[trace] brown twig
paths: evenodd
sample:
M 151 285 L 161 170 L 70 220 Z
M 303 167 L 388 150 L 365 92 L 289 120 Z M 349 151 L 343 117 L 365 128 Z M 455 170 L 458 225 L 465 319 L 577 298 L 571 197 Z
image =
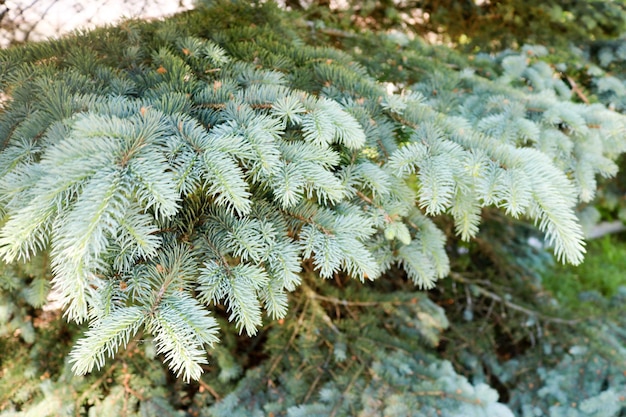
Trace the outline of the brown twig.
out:
M 84 390 L 82 396 L 78 397 L 75 403 L 76 416 L 79 416 L 81 408 L 80 406 L 82 403 L 88 396 L 91 392 L 104 382 L 117 367 L 117 362 L 108 367 L 107 369 L 101 377 L 99 378 L 85 390 Z
M 309 388 L 303 400 L 303 403 L 307 403 L 315 388 L 318 384 L 321 379 L 321 378 L 325 373 L 325 369 L 328 365 L 332 356 L 332 350 L 327 356 L 326 360 L 323 366 L 323 369 L 318 367 L 318 371 L 319 371 L 315 379 Z
M 344 299 L 340 299 L 335 297 L 331 297 L 323 296 L 313 292 L 306 294 L 311 298 L 332 303 L 333 304 L 349 307 L 348 306 L 362 307 L 379 306 L 385 304 L 399 305 L 403 302 L 395 301 L 381 301 L 377 302 L 371 301 L 349 301 Z
M 221 396 L 217 393 L 217 391 L 208 384 L 200 379 L 198 379 L 198 383 L 202 388 L 210 393 L 216 400 L 216 401 L 220 401 L 221 400 Z
M 299 331 L 302 326 L 304 322 L 304 317 L 307 311 L 308 304 L 311 300 L 309 298 L 305 298 L 303 307 L 302 312 L 299 317 L 293 332 L 288 342 L 285 346 L 280 354 L 276 356 L 274 360 L 267 373 L 269 378 L 278 365 L 297 336 Z
M 460 273 L 451 272 L 450 277 L 455 281 L 465 284 L 474 285 L 473 289 L 482 295 L 500 303 L 508 308 L 525 314 L 529 316 L 536 317 L 547 322 L 557 323 L 569 325 L 579 324 L 580 320 L 570 320 L 542 315 L 535 311 L 516 304 L 505 299 L 501 296 L 482 287 L 464 277 Z
M 590 104 L 590 102 L 583 92 L 582 91 L 578 86 L 576 82 L 569 76 L 566 76 L 567 79 L 571 87 L 573 92 L 586 104 Z
M 361 365 L 361 367 L 355 373 L 346 387 L 343 393 L 343 395 L 344 395 L 350 391 L 356 382 L 361 373 L 365 370 L 365 365 Z M 336 414 L 338 410 L 339 405 L 339 401 L 333 408 L 330 414 L 329 413 L 329 417 L 335 417 Z

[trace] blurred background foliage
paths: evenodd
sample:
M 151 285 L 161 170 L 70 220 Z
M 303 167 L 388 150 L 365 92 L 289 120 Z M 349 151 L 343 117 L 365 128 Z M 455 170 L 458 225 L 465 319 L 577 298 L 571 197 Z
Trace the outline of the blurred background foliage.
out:
M 37 41 L 50 37 L 54 37 L 77 29 L 92 28 L 98 25 L 112 24 L 122 18 L 156 18 L 189 9 L 193 6 L 192 0 L 114 0 L 92 1 L 60 0 L 0 0 L 0 48 L 30 41 Z

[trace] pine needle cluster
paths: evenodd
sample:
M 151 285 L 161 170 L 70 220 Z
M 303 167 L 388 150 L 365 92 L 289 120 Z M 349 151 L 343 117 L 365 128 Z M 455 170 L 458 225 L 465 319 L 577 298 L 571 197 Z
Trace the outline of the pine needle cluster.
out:
M 626 148 L 626 118 L 602 105 L 573 103 L 571 87 L 557 78 L 554 69 L 536 57 L 546 52 L 532 47 L 490 58 L 483 67 L 454 57 L 436 58 L 437 50 L 395 33 L 376 36 L 408 69 L 400 72 L 385 59 L 374 65 L 362 48 L 350 53 L 326 46 L 306 25 L 273 4 L 219 3 L 158 22 L 125 21 L 121 25 L 0 52 L 0 89 L 8 98 L 0 110 L 0 255 L 7 264 L 44 259 L 49 276 L 14 275 L 2 288 L 27 288 L 9 315 L 27 343 L 28 310 L 57 299 L 68 321 L 90 326 L 72 347 L 62 377 L 42 391 L 73 414 L 128 411 L 152 415 L 161 410 L 177 415 L 162 395 L 164 373 L 155 372 L 146 379 L 135 374 L 156 356 L 183 382 L 198 381 L 216 359 L 222 382 L 240 385 L 214 405 L 219 393 L 196 408 L 207 415 L 352 415 L 354 410 L 364 410 L 361 415 L 418 415 L 511 416 L 489 385 L 470 382 L 448 363 L 420 351 L 419 345 L 435 346 L 448 323 L 441 309 L 416 290 L 432 289 L 451 272 L 450 247 L 476 238 L 485 214 L 497 211 L 517 221 L 535 225 L 558 260 L 576 265 L 582 262 L 586 247 L 575 207 L 595 197 L 597 176 L 610 177 L 618 171 L 615 161 Z M 231 348 L 240 336 L 278 351 L 289 333 L 286 350 L 246 374 Z M 363 287 L 386 284 L 401 273 L 413 286 L 369 300 Z M 61 380 L 97 372 L 78 380 L 85 392 L 71 405 L 64 404 Z M 98 398 L 96 387 L 114 373 L 120 384 L 107 391 L 106 401 Z M 334 292 L 347 278 L 360 282 L 344 284 L 357 299 L 350 300 Z M 314 372 L 333 364 L 343 368 L 343 377 Z M 153 396 L 142 394 L 132 386 L 152 389 Z M 481 74 L 485 67 L 497 68 L 497 74 Z M 372 40 L 363 35 L 363 49 Z M 267 380 L 279 368 L 281 376 Z M 383 319 L 388 328 L 374 326 Z

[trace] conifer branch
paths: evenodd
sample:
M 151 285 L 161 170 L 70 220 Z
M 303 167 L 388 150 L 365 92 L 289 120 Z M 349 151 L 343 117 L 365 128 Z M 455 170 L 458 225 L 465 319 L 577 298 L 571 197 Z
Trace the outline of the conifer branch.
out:
M 356 383 L 361 374 L 365 371 L 366 367 L 365 364 L 361 364 L 359 368 L 354 373 L 348 384 L 346 386 L 344 390 L 342 395 L 345 395 L 350 392 Z M 336 413 L 338 412 L 340 403 L 338 402 L 333 408 L 330 413 L 329 417 L 335 417 Z
M 324 322 L 324 341 L 314 349 L 335 349 L 335 361 L 344 363 L 347 349 L 343 349 L 344 327 L 330 317 L 330 311 L 364 317 L 376 308 L 413 338 L 435 343 L 447 320 L 441 310 L 419 311 L 417 324 L 411 302 L 374 297 L 351 300 L 319 294 L 301 280 L 303 266 L 322 280 L 346 276 L 370 281 L 399 265 L 418 288 L 431 288 L 450 272 L 445 233 L 432 219 L 441 215 L 454 221 L 454 231 L 463 241 L 476 238 L 486 207 L 498 209 L 511 218 L 530 220 L 543 232 L 559 260 L 580 264 L 585 251 L 582 229 L 575 211 L 576 203 L 592 201 L 600 178 L 617 174 L 617 159 L 626 149 L 626 118 L 590 100 L 571 77 L 560 79 L 540 56 L 541 47 L 526 47 L 469 61 L 396 33 L 336 36 L 336 40 L 350 40 L 349 52 L 319 45 L 314 37 L 297 36 L 299 20 L 279 13 L 272 2 L 241 3 L 211 2 L 212 6 L 145 25 L 138 22 L 0 52 L 0 89 L 10 96 L 0 109 L 0 256 L 6 261 L 29 260 L 39 252 L 51 258 L 54 290 L 59 292 L 67 318 L 91 325 L 69 355 L 75 373 L 83 374 L 106 364 L 140 329 L 153 335 L 156 349 L 174 374 L 187 381 L 200 378 L 208 359 L 206 349 L 218 341 L 216 320 L 208 313 L 212 305 L 224 306 L 237 332 L 252 336 L 260 330 L 266 314 L 273 321 L 287 316 L 290 292 L 296 290 L 298 319 L 285 327 L 286 346 L 262 369 L 280 373 L 303 328 Z M 380 346 L 358 347 L 371 357 L 393 350 L 400 358 L 384 358 L 393 371 L 404 372 L 414 360 L 410 338 L 390 338 L 386 329 L 353 342 L 379 340 Z M 572 325 L 578 322 L 541 315 L 453 272 L 454 281 L 470 286 L 494 305 L 547 322 Z M 168 409 L 142 393 L 125 369 L 109 401 L 129 408 L 135 400 L 155 408 Z M 340 402 L 331 395 L 318 407 L 333 416 L 350 396 L 346 392 L 371 377 L 360 369 L 347 384 Z M 48 281 L 37 276 L 28 286 L 15 286 L 28 304 L 40 305 L 48 291 Z M 310 402 L 331 375 L 320 371 L 304 397 Z M 598 85 L 598 97 L 625 88 L 617 78 Z M 244 369 L 225 365 L 220 378 L 232 385 Z M 390 94 L 370 74 L 381 74 L 399 94 Z M 447 390 L 437 387 L 415 392 L 435 396 Z M 220 399 L 207 380 L 200 387 Z M 77 409 L 91 397 L 79 396 Z M 26 341 L 28 325 L 18 329 Z M 571 102 L 572 90 L 583 103 Z M 302 368 L 315 373 L 316 363 Z M 305 346 L 301 358 L 312 356 Z
M 334 236 L 334 232 L 333 231 L 314 221 L 313 218 L 308 218 L 293 212 L 287 211 L 286 213 L 291 217 L 300 221 L 304 223 L 309 224 L 317 228 L 325 234 L 329 236 Z
M 327 371 L 326 368 L 330 362 L 330 360 L 332 357 L 332 352 L 329 352 L 326 357 L 325 361 L 323 365 L 317 369 L 317 374 L 306 393 L 302 401 L 303 403 L 307 403 L 310 399 L 322 378 Z

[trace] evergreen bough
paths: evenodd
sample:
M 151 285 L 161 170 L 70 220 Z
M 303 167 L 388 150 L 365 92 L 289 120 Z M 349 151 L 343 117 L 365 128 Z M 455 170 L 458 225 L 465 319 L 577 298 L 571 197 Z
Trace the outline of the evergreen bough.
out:
M 315 38 L 308 39 L 302 22 L 288 24 L 273 4 L 247 6 L 238 2 L 182 14 L 159 23 L 128 21 L 118 26 L 0 52 L 0 89 L 8 97 L 0 112 L 0 206 L 4 220 L 0 235 L 0 252 L 7 263 L 50 256 L 53 282 L 38 277 L 29 288 L 29 303 L 42 306 L 49 296 L 61 302 L 67 319 L 90 327 L 70 352 L 71 371 L 81 375 L 100 368 L 133 340 L 149 343 L 178 378 L 188 381 L 199 379 L 208 361 L 206 347 L 213 347 L 224 364 L 233 358 L 216 346 L 221 311 L 238 332 L 253 337 L 263 325 L 263 310 L 272 321 L 287 318 L 290 292 L 300 290 L 313 301 L 317 295 L 302 279 L 313 274 L 324 279 L 350 277 L 366 283 L 400 266 L 418 289 L 432 288 L 451 271 L 444 229 L 450 220 L 456 236 L 467 242 L 477 235 L 484 210 L 495 206 L 511 217 L 531 221 L 542 231 L 559 260 L 579 264 L 585 251 L 582 230 L 575 214 L 576 204 L 594 198 L 597 174 L 608 177 L 618 171 L 614 161 L 625 148 L 626 118 L 599 105 L 574 104 L 569 87 L 555 79 L 552 68 L 531 58 L 543 52 L 532 48 L 498 57 L 499 76 L 483 77 L 471 69 L 451 69 L 416 49 L 407 59 L 419 58 L 416 70 L 428 69 L 421 78 L 381 85 L 359 61 L 368 58 L 315 44 Z M 484 415 L 490 408 L 507 417 L 511 411 L 497 404 L 497 393 L 486 386 L 470 384 L 445 363 L 397 351 L 376 350 L 367 356 L 370 380 L 361 378 L 363 370 L 355 369 L 351 381 L 328 382 L 315 405 L 282 404 L 283 393 L 270 393 L 266 409 L 287 410 L 289 416 L 345 413 L 354 408 L 371 409 L 371 415 L 403 415 L 412 407 L 390 395 L 417 371 L 430 381 L 430 392 L 418 383 L 411 388 L 417 397 L 447 398 L 450 415 Z M 421 305 L 414 311 L 385 312 L 396 321 L 412 314 L 421 319 L 406 328 L 427 335 L 428 344 L 438 343 L 437 332 L 448 325 L 427 299 L 394 295 L 396 302 Z M 316 328 L 327 325 L 336 363 L 346 358 L 346 329 L 338 329 L 315 302 L 309 301 L 295 309 L 316 319 L 307 324 L 312 333 L 302 339 L 303 356 L 314 344 Z M 245 403 L 246 385 L 256 377 L 250 374 L 234 394 L 209 412 L 221 415 L 262 412 Z M 375 405 L 349 395 L 355 384 L 387 402 Z M 382 41 L 401 49 L 410 43 L 394 33 Z M 228 382 L 242 372 L 233 362 L 222 376 Z M 422 415 L 434 415 L 442 405 L 435 401 Z M 393 336 L 381 334 L 364 342 L 393 340 Z M 340 397 L 335 382 L 347 390 Z M 327 297 L 346 307 L 350 302 Z

